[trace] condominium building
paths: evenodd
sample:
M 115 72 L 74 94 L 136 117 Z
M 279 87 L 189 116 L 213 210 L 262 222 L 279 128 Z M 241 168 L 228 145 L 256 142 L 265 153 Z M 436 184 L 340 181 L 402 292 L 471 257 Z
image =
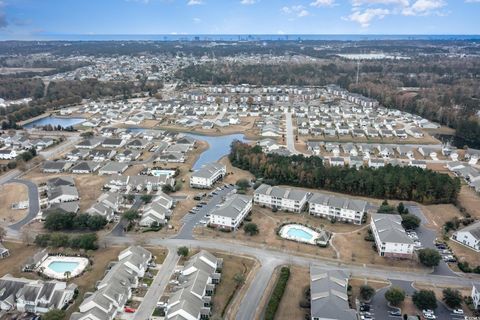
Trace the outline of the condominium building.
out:
M 371 220 L 371 229 L 375 239 L 378 253 L 380 256 L 400 258 L 411 258 L 414 250 L 414 242 L 407 235 L 401 224 L 402 220 L 401 215 L 389 214 L 373 214 Z
M 192 174 L 190 178 L 190 186 L 194 188 L 211 188 L 215 182 L 219 180 L 225 176 L 226 172 L 226 166 L 219 163 L 210 163 L 205 165 L 200 169 Z
M 218 207 L 214 209 L 211 213 L 209 222 L 210 226 L 226 229 L 232 230 L 237 229 L 244 219 L 252 209 L 252 197 L 244 195 L 234 194 Z
M 368 203 L 362 200 L 345 198 L 318 193 L 314 193 L 312 197 L 308 200 L 309 208 L 309 213 L 312 215 L 334 220 L 349 222 L 356 224 L 361 224 L 368 207 Z
M 308 192 L 296 189 L 275 186 L 271 186 L 266 184 L 262 184 L 255 190 L 254 195 L 254 203 L 260 205 L 281 210 L 298 213 L 302 211 L 306 206 L 307 200 L 310 195 Z

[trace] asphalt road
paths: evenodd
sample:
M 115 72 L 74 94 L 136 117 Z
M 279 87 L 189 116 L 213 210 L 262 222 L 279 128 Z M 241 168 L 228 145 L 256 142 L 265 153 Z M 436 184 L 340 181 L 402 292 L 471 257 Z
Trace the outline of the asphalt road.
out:
M 120 219 L 113 229 L 112 229 L 110 233 L 112 236 L 121 237 L 125 235 L 125 228 L 128 224 L 128 221 L 121 216 Z M 135 198 L 134 202 L 131 207 L 130 210 L 138 210 L 143 203 L 139 195 L 136 195 Z
M 285 112 L 286 118 L 286 137 L 287 149 L 293 154 L 298 154 L 298 153 L 295 147 L 294 140 L 294 133 L 292 119 L 292 113 L 288 112 L 286 114 Z
M 28 213 L 26 217 L 14 224 L 8 226 L 8 228 L 18 232 L 23 226 L 27 224 L 38 215 L 40 207 L 39 202 L 39 197 L 38 188 L 36 184 L 28 180 L 15 179 L 7 182 L 14 183 L 19 183 L 27 186 L 28 190 L 28 196 L 29 204 Z
M 155 277 L 141 304 L 135 313 L 134 320 L 142 320 L 149 319 L 159 300 L 165 289 L 178 262 L 179 258 L 175 250 L 170 249 L 166 258 L 159 271 Z
M 436 249 L 435 244 L 434 246 L 436 235 L 435 231 L 424 226 L 429 222 L 419 206 L 413 205 L 406 205 L 406 208 L 408 208 L 409 212 L 415 215 L 421 219 L 421 223 L 420 227 L 415 230 L 419 238 L 419 240 L 425 248 L 431 248 Z M 433 274 L 440 275 L 453 276 L 457 275 L 448 267 L 447 263 L 441 260 L 438 266 L 435 267 Z
M 218 187 L 222 189 L 220 190 L 214 189 L 208 192 L 215 192 L 216 194 L 208 200 L 208 198 L 198 202 L 207 201 L 207 204 L 202 206 L 198 210 L 195 214 L 187 213 L 183 219 L 183 224 L 179 232 L 174 238 L 177 239 L 193 239 L 193 230 L 199 223 L 200 225 L 200 220 L 209 220 L 206 217 L 207 213 L 210 213 L 216 206 L 222 202 L 222 200 L 226 195 L 234 190 L 234 187 L 227 185 L 226 186 Z

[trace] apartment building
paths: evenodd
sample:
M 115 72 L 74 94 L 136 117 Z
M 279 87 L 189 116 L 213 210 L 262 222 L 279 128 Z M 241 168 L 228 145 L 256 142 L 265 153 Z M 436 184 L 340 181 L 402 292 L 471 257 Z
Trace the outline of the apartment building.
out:
M 225 202 L 211 212 L 209 223 L 209 225 L 215 227 L 224 229 L 233 230 L 237 229 L 244 219 L 252 209 L 252 197 L 244 195 L 235 194 L 228 198 L 227 198 Z
M 310 215 L 316 216 L 333 220 L 348 222 L 356 224 L 361 224 L 364 216 L 367 211 L 368 205 L 366 201 L 333 196 L 319 193 L 314 193 L 308 201 Z
M 275 209 L 292 212 L 298 213 L 304 210 L 306 206 L 308 197 L 310 196 L 310 193 L 300 190 L 291 188 L 287 188 L 275 186 L 271 186 L 266 184 L 262 184 L 255 190 L 254 195 L 254 203 L 260 205 Z
M 478 252 L 480 251 L 480 221 L 472 224 L 462 229 L 457 231 L 452 235 L 452 239 Z
M 211 188 L 215 182 L 221 179 L 225 176 L 226 172 L 226 166 L 219 163 L 210 163 L 205 165 L 200 169 L 192 174 L 190 178 L 190 186 L 194 188 Z
M 374 236 L 378 254 L 385 257 L 404 258 L 411 258 L 414 250 L 414 242 L 407 235 L 401 224 L 402 220 L 401 215 L 389 214 L 373 214 L 371 220 L 371 229 Z

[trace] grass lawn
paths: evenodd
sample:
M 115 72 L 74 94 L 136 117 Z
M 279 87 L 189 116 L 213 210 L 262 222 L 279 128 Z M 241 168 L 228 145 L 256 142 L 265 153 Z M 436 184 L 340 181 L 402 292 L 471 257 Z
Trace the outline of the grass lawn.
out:
M 309 288 L 310 282 L 310 276 L 309 269 L 305 267 L 294 266 L 290 266 L 290 277 L 288 281 L 287 286 L 276 314 L 275 319 L 278 320 L 303 319 L 308 310 L 300 307 L 299 303 L 304 297 L 305 289 Z
M 216 286 L 215 293 L 213 297 L 213 306 L 212 310 L 213 316 L 219 316 L 223 318 L 222 313 L 224 309 L 226 310 L 233 300 L 235 296 L 240 290 L 235 288 L 237 284 L 234 278 L 236 274 L 242 274 L 246 280 L 255 263 L 254 259 L 220 253 L 212 253 L 219 258 L 223 258 L 223 264 L 221 280 L 220 284 Z
M 220 238 L 244 242 L 252 245 L 265 245 L 276 248 L 280 250 L 285 250 L 305 253 L 330 258 L 335 258 L 335 253 L 331 247 L 323 248 L 314 245 L 304 244 L 280 238 L 276 233 L 276 229 L 284 222 L 291 222 L 306 223 L 314 227 L 320 227 L 322 224 L 326 229 L 329 224 L 327 220 L 315 218 L 306 214 L 296 214 L 280 212 L 274 213 L 269 208 L 262 208 L 258 206 L 254 206 L 251 216 L 253 223 L 257 224 L 260 231 L 258 235 L 252 236 L 246 235 L 242 229 L 235 232 L 227 233 L 213 229 L 204 227 L 195 229 L 195 233 L 201 237 L 207 237 Z M 340 224 L 336 224 L 341 228 L 347 227 L 350 230 L 358 226 Z
M 461 190 L 458 197 L 458 201 L 460 206 L 466 209 L 466 212 L 470 213 L 471 215 L 477 219 L 479 219 L 480 217 L 480 198 L 478 194 L 472 189 L 464 184 L 462 184 Z
M 21 201 L 28 201 L 28 196 L 27 187 L 24 185 L 16 183 L 7 183 L 9 184 L 0 185 L 0 203 L 2 204 L 0 207 L 0 225 L 8 225 L 17 221 L 21 220 L 27 213 L 27 209 L 17 210 L 11 209 L 12 203 L 17 203 Z

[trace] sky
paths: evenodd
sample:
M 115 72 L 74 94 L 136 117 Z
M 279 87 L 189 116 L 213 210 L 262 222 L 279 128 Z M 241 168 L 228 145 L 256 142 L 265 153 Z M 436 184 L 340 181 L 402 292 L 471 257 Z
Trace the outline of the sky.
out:
M 476 34 L 480 34 L 480 0 L 0 0 L 0 39 L 41 39 L 43 35 L 74 34 L 102 35 L 119 34 Z

